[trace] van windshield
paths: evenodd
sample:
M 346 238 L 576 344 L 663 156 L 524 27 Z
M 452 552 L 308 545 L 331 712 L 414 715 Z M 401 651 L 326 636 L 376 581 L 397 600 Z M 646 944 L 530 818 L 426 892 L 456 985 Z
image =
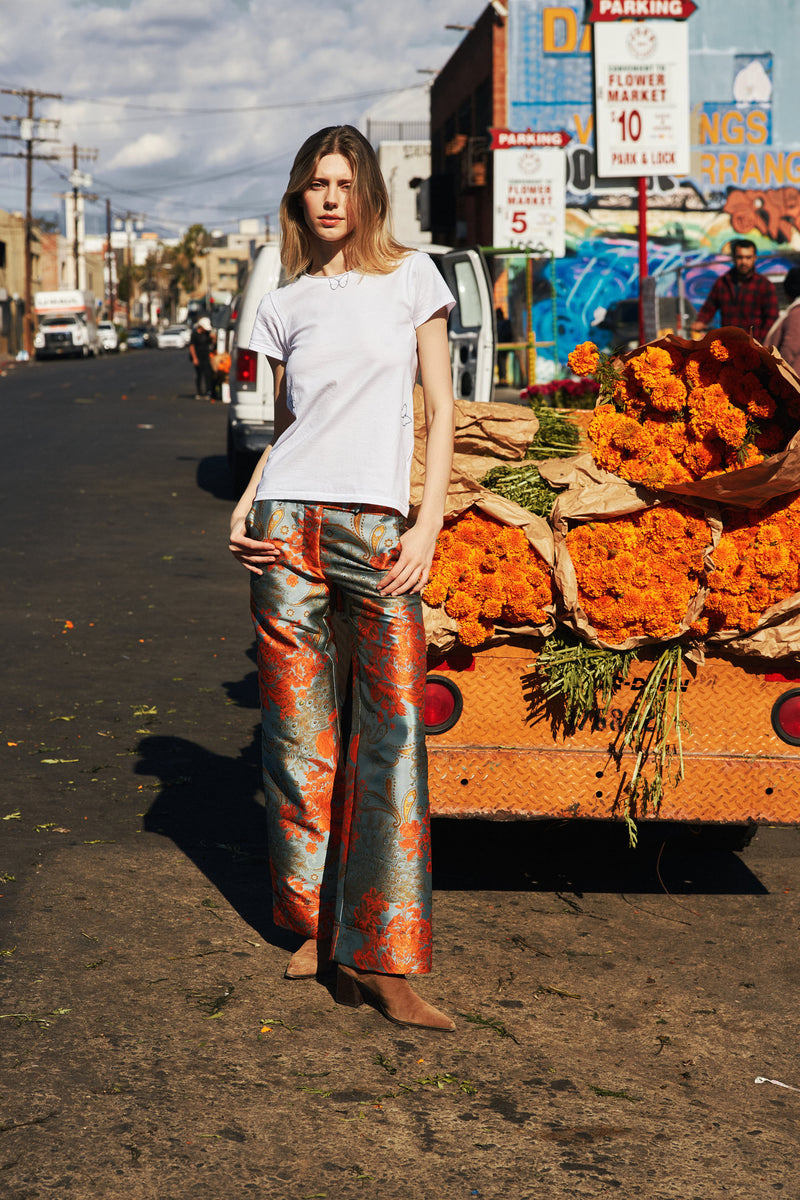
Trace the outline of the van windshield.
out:
M 61 325 L 70 323 L 74 324 L 78 323 L 77 317 L 73 315 L 63 315 L 61 316 L 47 316 L 42 318 L 39 325 L 44 326 L 57 324 Z

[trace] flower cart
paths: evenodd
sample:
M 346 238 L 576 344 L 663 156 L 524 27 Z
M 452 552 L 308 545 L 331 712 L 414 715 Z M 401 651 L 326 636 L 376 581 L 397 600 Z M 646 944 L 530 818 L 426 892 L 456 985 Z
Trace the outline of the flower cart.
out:
M 444 527 L 425 598 L 429 646 L 428 741 L 432 811 L 448 816 L 624 818 L 635 842 L 637 821 L 648 818 L 718 824 L 798 823 L 800 808 L 800 382 L 775 353 L 766 351 L 741 331 L 728 328 L 694 343 L 671 337 L 608 361 L 587 343 L 571 355 L 572 370 L 596 376 L 601 392 L 589 426 L 590 452 L 535 463 L 524 457 L 537 421 L 518 405 L 459 405 L 456 464 Z

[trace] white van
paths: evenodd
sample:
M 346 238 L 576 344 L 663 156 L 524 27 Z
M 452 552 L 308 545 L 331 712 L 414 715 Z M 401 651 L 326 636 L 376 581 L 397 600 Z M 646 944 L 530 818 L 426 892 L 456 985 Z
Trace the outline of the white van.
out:
M 244 491 L 257 460 L 271 440 L 274 428 L 274 389 L 272 371 L 265 355 L 251 351 L 248 347 L 259 303 L 266 293 L 276 289 L 282 280 L 278 243 L 269 243 L 260 249 L 241 297 L 231 353 L 232 361 L 229 375 L 230 393 L 227 433 L 227 458 L 237 496 Z
M 247 349 L 259 303 L 265 293 L 279 287 L 283 279 L 278 244 L 268 244 L 260 250 L 242 295 L 235 329 L 230 376 L 230 402 L 227 437 L 227 457 L 237 497 L 244 491 L 258 458 L 271 440 L 274 429 L 274 396 L 272 372 L 265 356 Z M 454 250 L 437 246 L 422 246 L 438 267 L 457 301 L 449 319 L 448 328 L 454 395 L 458 398 L 490 402 L 494 392 L 495 322 L 491 283 L 485 260 L 477 248 Z

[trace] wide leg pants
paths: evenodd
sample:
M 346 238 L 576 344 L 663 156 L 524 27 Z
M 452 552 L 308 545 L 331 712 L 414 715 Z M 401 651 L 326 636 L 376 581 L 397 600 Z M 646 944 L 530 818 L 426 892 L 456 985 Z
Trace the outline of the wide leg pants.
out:
M 280 558 L 252 580 L 252 612 L 257 638 L 262 721 L 262 748 L 275 922 L 331 945 L 332 958 L 347 965 L 393 974 L 425 973 L 431 969 L 431 881 L 429 813 L 423 715 L 426 647 L 419 595 L 381 597 L 376 587 L 398 555 L 402 529 L 399 514 L 370 508 L 265 500 L 257 501 L 248 518 L 249 535 L 281 544 Z M 332 619 L 336 607 L 345 620 L 352 648 L 352 718 L 348 745 L 342 745 L 341 685 L 337 680 L 337 648 Z

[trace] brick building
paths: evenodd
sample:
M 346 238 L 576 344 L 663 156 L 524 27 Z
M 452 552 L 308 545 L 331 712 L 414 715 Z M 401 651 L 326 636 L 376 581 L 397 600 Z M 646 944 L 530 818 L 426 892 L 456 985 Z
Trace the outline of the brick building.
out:
M 0 355 L 14 355 L 23 348 L 23 325 L 25 282 L 25 221 L 22 214 L 0 211 Z M 32 232 L 32 293 L 41 286 L 40 262 L 41 236 L 38 227 L 34 226 Z
M 490 128 L 507 126 L 507 17 L 501 14 L 501 6 L 488 5 L 434 81 L 431 92 L 431 156 L 430 217 L 432 242 L 451 245 L 470 244 L 491 244 L 493 219 Z

